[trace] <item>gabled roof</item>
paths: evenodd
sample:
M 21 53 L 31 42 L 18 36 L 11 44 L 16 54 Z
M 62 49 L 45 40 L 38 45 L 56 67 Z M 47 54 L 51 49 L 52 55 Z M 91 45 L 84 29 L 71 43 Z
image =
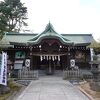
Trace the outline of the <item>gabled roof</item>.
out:
M 30 39 L 28 43 L 31 44 L 36 44 L 40 43 L 43 39 L 49 39 L 53 38 L 58 39 L 61 43 L 66 44 L 72 44 L 74 43 L 66 38 L 63 37 L 65 36 L 61 36 L 63 35 L 57 33 L 54 29 L 52 24 L 49 22 L 46 27 L 44 31 L 40 34 L 37 35 L 31 39 Z
M 4 35 L 3 39 L 7 38 L 6 39 L 9 43 L 14 45 L 15 44 L 25 45 L 32 44 L 32 45 L 40 43 L 43 39 L 57 39 L 62 43 L 66 45 L 71 45 L 69 44 L 73 45 L 71 44 L 78 45 L 87 45 L 91 43 L 93 39 L 92 34 L 60 34 L 55 31 L 53 25 L 50 23 L 48 23 L 45 29 L 42 33 L 38 34 L 34 33 L 7 33 L 5 38 L 5 36 Z

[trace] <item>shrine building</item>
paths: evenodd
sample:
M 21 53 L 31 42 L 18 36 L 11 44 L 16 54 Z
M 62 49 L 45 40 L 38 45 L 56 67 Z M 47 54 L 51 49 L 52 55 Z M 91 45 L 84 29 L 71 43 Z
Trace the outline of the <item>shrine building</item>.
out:
M 48 23 L 45 29 L 42 33 L 37 34 L 33 33 L 6 33 L 0 43 L 0 47 L 1 47 L 3 51 L 6 51 L 8 55 L 8 59 L 10 63 L 14 70 L 20 70 L 25 69 L 32 70 L 36 70 L 44 72 L 46 74 L 56 74 L 54 73 L 58 70 L 64 71 L 62 70 L 70 69 L 70 63 L 71 59 L 75 60 L 75 65 L 79 67 L 79 69 L 89 69 L 90 67 L 89 62 L 91 59 L 91 57 L 90 48 L 87 48 L 88 45 L 90 45 L 93 39 L 92 34 L 65 34 L 57 33 L 51 23 Z

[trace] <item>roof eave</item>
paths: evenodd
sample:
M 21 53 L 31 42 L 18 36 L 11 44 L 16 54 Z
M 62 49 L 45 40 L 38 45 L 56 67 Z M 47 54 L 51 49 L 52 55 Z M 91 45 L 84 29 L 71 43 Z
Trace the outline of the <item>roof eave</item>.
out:
M 58 39 L 62 44 L 67 45 L 73 45 L 74 43 L 70 41 L 65 41 L 64 39 L 57 36 L 44 36 L 46 37 L 41 37 L 34 41 L 28 41 L 27 43 L 31 45 L 34 44 L 38 44 L 44 39 Z
M 27 43 L 23 43 L 15 42 L 10 42 L 11 45 L 16 45 L 23 46 L 27 46 Z
M 91 44 L 92 43 L 75 43 L 74 46 L 87 46 Z

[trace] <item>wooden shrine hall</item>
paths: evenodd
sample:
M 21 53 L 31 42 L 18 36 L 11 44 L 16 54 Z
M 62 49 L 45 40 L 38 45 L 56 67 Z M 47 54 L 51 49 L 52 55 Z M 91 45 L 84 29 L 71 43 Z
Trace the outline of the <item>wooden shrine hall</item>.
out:
M 6 33 L 6 34 L 3 38 L 0 43 L 0 45 L 4 51 L 6 51 L 8 55 L 8 59 L 10 63 L 9 66 L 12 66 L 14 70 L 28 69 L 29 70 L 39 70 L 43 71 L 48 74 L 54 74 L 56 70 L 62 70 L 69 69 L 70 67 L 70 60 L 73 59 L 75 60 L 75 65 L 76 65 L 80 68 L 89 68 L 90 54 L 90 49 L 86 47 L 89 45 L 90 45 L 93 39 L 92 35 L 90 34 L 65 34 L 57 33 L 54 29 L 53 25 L 50 23 L 48 23 L 45 29 L 42 33 L 38 34 L 30 33 Z

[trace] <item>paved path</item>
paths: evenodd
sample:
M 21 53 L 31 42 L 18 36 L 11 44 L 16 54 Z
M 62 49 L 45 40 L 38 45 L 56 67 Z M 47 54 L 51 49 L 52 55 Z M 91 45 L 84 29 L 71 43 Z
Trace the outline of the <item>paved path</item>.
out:
M 67 81 L 64 80 L 63 81 L 61 77 L 55 77 L 51 76 L 53 77 L 49 76 L 51 77 L 47 76 L 49 77 L 42 77 L 38 80 L 33 80 L 30 84 L 22 93 L 18 98 L 17 100 L 89 100 L 83 93 L 74 86 Z

